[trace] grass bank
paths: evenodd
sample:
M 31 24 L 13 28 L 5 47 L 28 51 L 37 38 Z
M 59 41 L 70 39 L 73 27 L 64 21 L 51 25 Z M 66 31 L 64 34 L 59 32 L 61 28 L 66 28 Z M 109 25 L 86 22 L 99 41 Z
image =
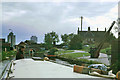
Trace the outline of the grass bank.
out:
M 75 51 L 73 50 L 57 50 L 59 51 L 55 52 L 56 55 L 64 53 L 70 53 Z
M 90 53 L 72 53 L 68 54 L 64 54 L 60 56 L 63 57 L 75 59 L 79 57 L 90 56 Z
M 62 60 L 65 61 L 69 62 L 71 64 L 81 65 L 86 64 L 86 65 L 95 64 L 102 64 L 96 61 L 89 60 L 85 59 L 78 59 L 78 57 L 89 56 L 90 56 L 90 53 L 71 53 L 68 52 L 73 52 L 73 50 L 66 50 L 68 51 L 63 52 L 65 51 L 57 51 L 59 52 L 55 54 L 57 54 L 57 58 Z M 69 53 L 69 54 L 63 54 L 65 53 Z M 61 55 L 59 54 L 64 53 Z

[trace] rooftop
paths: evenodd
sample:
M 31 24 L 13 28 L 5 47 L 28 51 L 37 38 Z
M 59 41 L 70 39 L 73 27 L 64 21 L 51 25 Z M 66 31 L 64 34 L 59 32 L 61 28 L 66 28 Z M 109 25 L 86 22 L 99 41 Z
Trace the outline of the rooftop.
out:
M 35 61 L 31 59 L 20 59 L 22 60 L 17 60 L 15 61 L 16 65 L 14 67 L 15 71 L 14 69 L 12 76 L 13 74 L 14 78 L 98 78 L 100 77 L 90 76 L 85 74 L 81 74 L 73 72 L 73 68 L 66 66 L 62 65 L 47 61 Z

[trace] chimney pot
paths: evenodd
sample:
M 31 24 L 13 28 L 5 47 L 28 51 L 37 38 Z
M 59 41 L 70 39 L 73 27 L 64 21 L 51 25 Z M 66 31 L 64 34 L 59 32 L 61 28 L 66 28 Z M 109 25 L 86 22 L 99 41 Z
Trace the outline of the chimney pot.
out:
M 90 31 L 90 27 L 88 27 L 88 31 Z
M 106 27 L 105 30 L 106 32 Z

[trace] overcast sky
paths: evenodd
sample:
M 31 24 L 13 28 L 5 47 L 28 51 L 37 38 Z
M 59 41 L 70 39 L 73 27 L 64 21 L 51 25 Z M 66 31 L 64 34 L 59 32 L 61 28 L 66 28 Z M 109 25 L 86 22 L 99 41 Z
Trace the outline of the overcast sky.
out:
M 83 16 L 83 30 L 87 30 L 89 25 L 91 28 L 91 30 L 97 30 L 98 27 L 100 31 L 101 30 L 105 30 L 105 26 L 108 29 L 110 26 L 112 22 L 112 21 L 117 20 L 118 14 L 118 3 L 116 2 L 5 2 L 3 3 L 2 4 L 2 34 L 3 38 L 7 38 L 7 36 L 9 33 L 10 32 L 9 29 L 12 29 L 16 36 L 16 42 L 19 43 L 20 41 L 24 41 L 30 39 L 30 37 L 34 35 L 38 37 L 38 41 L 39 43 L 44 41 L 44 34 L 49 32 L 54 31 L 59 35 L 67 33 L 67 34 L 72 33 L 77 33 L 77 28 L 80 27 L 80 16 Z

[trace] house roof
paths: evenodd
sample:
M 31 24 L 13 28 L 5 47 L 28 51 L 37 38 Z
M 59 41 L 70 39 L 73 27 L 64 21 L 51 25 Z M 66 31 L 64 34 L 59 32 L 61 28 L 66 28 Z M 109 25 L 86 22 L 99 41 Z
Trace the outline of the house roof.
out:
M 79 33 L 77 33 L 84 37 L 103 37 L 106 32 L 107 31 L 79 31 Z

